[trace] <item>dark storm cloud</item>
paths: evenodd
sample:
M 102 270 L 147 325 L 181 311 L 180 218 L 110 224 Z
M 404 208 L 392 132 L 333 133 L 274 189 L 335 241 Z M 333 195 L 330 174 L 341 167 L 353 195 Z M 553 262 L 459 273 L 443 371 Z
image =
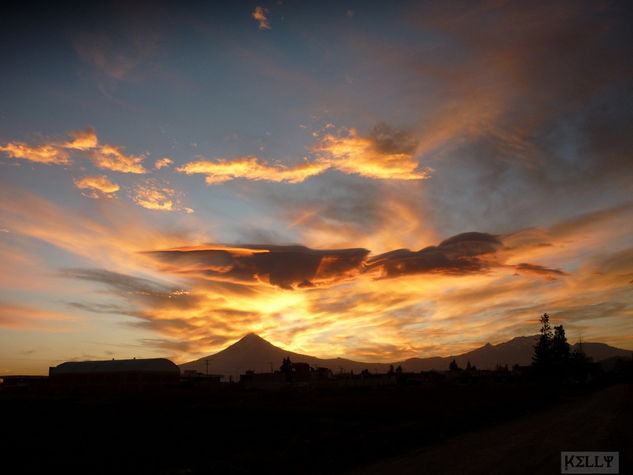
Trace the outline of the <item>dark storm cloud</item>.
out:
M 168 270 L 176 272 L 193 273 L 205 278 L 245 282 L 265 281 L 273 285 L 287 289 L 295 287 L 309 287 L 332 280 L 338 280 L 358 270 L 369 252 L 363 249 L 315 250 L 300 246 L 241 245 L 237 247 L 151 251 L 145 253 L 155 257 L 163 263 L 169 265 Z
M 284 289 L 301 288 L 334 284 L 363 273 L 377 275 L 381 278 L 413 274 L 434 273 L 452 275 L 462 275 L 486 271 L 497 264 L 497 252 L 503 247 L 499 237 L 486 233 L 470 232 L 457 235 L 443 241 L 438 246 L 430 246 L 418 251 L 401 249 L 370 257 L 367 249 L 316 250 L 301 246 L 244 245 L 237 247 L 209 247 L 201 249 L 179 249 L 148 251 L 144 253 L 154 257 L 164 266 L 163 271 L 212 280 L 224 280 L 243 283 L 264 282 Z M 525 264 L 526 269 L 540 269 L 537 265 Z M 550 275 L 558 271 L 550 270 Z
M 405 249 L 396 250 L 370 258 L 367 263 L 367 270 L 379 269 L 383 277 L 393 277 L 403 275 L 425 273 L 438 273 L 458 275 L 485 271 L 492 265 L 488 257 L 492 255 L 503 245 L 497 237 L 486 233 L 470 232 L 454 236 L 442 242 L 437 246 L 430 246 L 416 252 Z

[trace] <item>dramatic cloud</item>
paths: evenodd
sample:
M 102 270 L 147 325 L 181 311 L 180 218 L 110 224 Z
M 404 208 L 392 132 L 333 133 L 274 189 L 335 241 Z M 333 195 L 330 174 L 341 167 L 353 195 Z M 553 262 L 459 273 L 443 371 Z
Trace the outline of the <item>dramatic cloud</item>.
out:
M 80 179 L 75 179 L 74 183 L 76 187 L 82 190 L 88 190 L 84 193 L 86 197 L 94 198 L 98 198 L 101 196 L 112 196 L 119 190 L 119 186 L 111 182 L 104 174 L 100 176 L 87 176 Z
M 216 246 L 149 251 L 145 253 L 154 257 L 164 264 L 161 271 L 212 280 L 223 280 L 239 283 L 265 283 L 285 289 L 302 288 L 338 284 L 352 278 L 367 274 L 378 279 L 420 274 L 436 274 L 459 276 L 485 272 L 494 267 L 503 267 L 496 253 L 502 248 L 502 243 L 497 236 L 484 233 L 471 232 L 461 234 L 443 241 L 437 246 L 430 246 L 416 252 L 404 249 L 397 250 L 371 257 L 367 249 L 316 250 L 301 246 L 243 245 L 238 247 Z M 519 264 L 515 269 L 545 275 L 549 278 L 553 275 L 564 276 L 564 272 L 530 264 Z
M 296 352 L 377 360 L 452 354 L 538 331 L 538 316 L 546 311 L 566 329 L 569 340 L 593 340 L 633 349 L 632 165 L 633 133 L 632 10 L 627 2 L 518 2 L 475 0 L 464 2 L 404 2 L 372 8 L 279 6 L 279 31 L 271 32 L 273 4 L 212 8 L 200 1 L 186 6 L 123 2 L 79 10 L 55 4 L 39 15 L 22 6 L 6 10 L 1 43 L 20 47 L 4 48 L 0 156 L 0 291 L 13 300 L 0 304 L 0 362 L 40 345 L 45 374 L 49 361 L 117 350 L 117 357 L 169 356 L 180 362 L 213 353 L 251 331 Z M 64 313 L 82 316 L 76 331 L 61 322 Z M 89 196 L 117 196 L 121 199 L 82 200 L 78 190 Z M 62 326 L 72 334 L 47 335 Z
M 133 269 L 137 272 L 142 266 L 142 256 L 137 252 L 150 248 L 173 247 L 182 243 L 187 234 L 166 230 L 160 231 L 154 221 L 148 223 L 137 207 L 120 200 L 106 200 L 98 203 L 99 213 L 83 213 L 70 210 L 52 201 L 9 187 L 0 188 L 0 222 L 11 230 L 11 234 L 23 236 L 52 245 L 70 254 L 86 258 L 97 265 L 120 269 Z
M 360 272 L 362 263 L 369 252 L 365 249 L 315 250 L 300 246 L 243 245 L 239 247 L 210 247 L 194 249 L 173 249 L 161 251 L 151 251 L 147 253 L 168 266 L 163 270 L 188 275 L 194 274 L 203 278 L 225 280 L 236 282 L 260 282 L 287 289 L 325 285 L 351 277 Z
M 614 344 L 619 340 L 608 336 L 609 325 L 627 326 L 622 319 L 633 311 L 630 301 L 633 262 L 630 242 L 625 240 L 609 253 L 601 252 L 603 240 L 630 218 L 632 210 L 618 206 L 593 217 L 582 216 L 545 228 L 534 228 L 507 235 L 472 232 L 460 234 L 418 251 L 397 250 L 373 256 L 365 249 L 312 249 L 302 246 L 245 245 L 235 246 L 207 245 L 128 253 L 129 259 L 141 259 L 151 278 L 103 269 L 67 269 L 61 273 L 64 277 L 105 287 L 109 293 L 127 303 L 114 305 L 88 299 L 70 304 L 76 309 L 99 314 L 119 314 L 131 319 L 129 326 L 155 332 L 162 337 L 155 339 L 156 346 L 176 352 L 173 357 L 179 362 L 220 348 L 251 330 L 298 351 L 327 356 L 346 354 L 371 361 L 434 354 L 453 354 L 490 341 L 494 343 L 518 335 L 534 334 L 539 313 L 550 312 L 555 319 L 564 318 L 570 338 L 595 332 Z M 574 265 L 569 256 L 589 256 Z
M 486 258 L 500 248 L 503 243 L 495 236 L 483 233 L 470 232 L 457 235 L 442 242 L 437 246 L 430 246 L 416 252 L 403 249 L 390 252 L 370 258 L 368 262 L 368 270 L 379 270 L 381 277 L 393 277 L 401 275 L 424 273 L 439 273 L 455 275 L 462 275 L 475 272 L 481 272 L 487 270 L 494 262 Z
M 259 29 L 270 29 L 270 25 L 267 16 L 266 18 L 266 13 L 268 13 L 268 9 L 260 6 L 256 6 L 255 10 L 252 14 L 252 17 L 259 22 Z
M 167 182 L 162 183 L 155 179 L 148 179 L 142 184 L 137 185 L 134 189 L 132 197 L 133 201 L 140 206 L 145 208 L 154 210 L 175 211 L 182 210 L 192 214 L 194 209 L 183 207 L 181 203 L 181 193 L 169 187 Z

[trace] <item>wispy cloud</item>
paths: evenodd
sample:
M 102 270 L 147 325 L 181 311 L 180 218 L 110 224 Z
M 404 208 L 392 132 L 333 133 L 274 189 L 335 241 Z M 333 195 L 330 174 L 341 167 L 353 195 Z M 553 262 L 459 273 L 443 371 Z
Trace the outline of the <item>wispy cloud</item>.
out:
M 129 324 L 158 333 L 157 345 L 174 350 L 177 361 L 213 351 L 242 336 L 247 331 L 256 331 L 272 341 L 295 349 L 324 356 L 346 354 L 353 357 L 379 360 L 464 351 L 487 341 L 497 342 L 521 334 L 534 334 L 538 314 L 548 310 L 555 318 L 563 318 L 572 339 L 582 327 L 583 336 L 606 335 L 605 325 L 630 331 L 630 294 L 633 277 L 633 254 L 629 244 L 605 253 L 603 241 L 614 234 L 631 215 L 631 208 L 620 206 L 591 217 L 583 216 L 545 228 L 528 229 L 506 235 L 472 232 L 457 235 L 417 251 L 397 250 L 372 256 L 367 249 L 316 249 L 295 245 L 201 245 L 141 248 L 121 243 L 114 243 L 133 265 L 128 273 L 97 268 L 63 270 L 63 277 L 99 285 L 128 304 L 113 307 L 84 301 L 79 308 L 91 312 L 119 313 L 132 319 Z M 13 230 L 24 232 L 24 227 L 10 222 Z M 144 233 L 132 231 L 132 241 Z M 95 232 L 113 233 L 93 226 Z M 51 236 L 45 239 L 63 245 Z M 76 239 L 87 239 L 84 231 Z
M 266 15 L 269 11 L 268 9 L 260 6 L 256 6 L 254 11 L 251 16 L 259 23 L 259 29 L 271 29 L 270 24 L 268 19 Z
M 569 274 L 559 269 L 551 269 L 543 266 L 532 264 L 526 263 L 522 263 L 515 266 L 517 273 L 531 273 L 537 275 L 543 276 L 547 279 L 552 281 L 557 279 L 560 277 L 568 275 Z
M 59 332 L 68 331 L 76 327 L 78 318 L 65 313 L 29 306 L 18 305 L 0 301 L 0 328 L 11 330 L 36 330 L 54 332 Z

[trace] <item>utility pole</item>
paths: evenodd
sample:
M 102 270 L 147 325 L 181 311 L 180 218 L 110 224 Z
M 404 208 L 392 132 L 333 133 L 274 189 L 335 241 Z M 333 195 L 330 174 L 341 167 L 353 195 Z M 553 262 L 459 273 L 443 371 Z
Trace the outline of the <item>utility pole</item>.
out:
M 583 354 L 582 345 L 582 335 L 580 335 L 579 340 L 579 353 Z
M 209 359 L 205 360 L 206 366 L 206 374 L 208 377 L 209 372 L 208 374 L 208 367 L 209 361 L 207 360 Z

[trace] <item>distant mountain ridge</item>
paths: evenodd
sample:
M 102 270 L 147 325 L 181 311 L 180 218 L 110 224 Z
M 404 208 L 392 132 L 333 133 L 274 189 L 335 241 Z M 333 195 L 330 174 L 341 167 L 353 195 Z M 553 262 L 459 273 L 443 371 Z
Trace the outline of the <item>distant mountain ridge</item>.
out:
M 236 343 L 215 354 L 180 365 L 181 371 L 194 370 L 204 374 L 213 374 L 236 378 L 248 370 L 259 372 L 271 372 L 279 369 L 284 358 L 289 357 L 292 362 L 304 362 L 313 367 L 325 367 L 335 372 L 360 372 L 365 369 L 379 373 L 388 371 L 390 365 L 402 367 L 404 371 L 417 372 L 424 370 L 447 370 L 450 362 L 454 359 L 460 367 L 465 367 L 468 362 L 480 369 L 493 369 L 497 366 L 530 365 L 534 347 L 538 336 L 517 337 L 506 342 L 495 345 L 488 344 L 464 354 L 446 357 L 412 358 L 406 360 L 389 363 L 377 363 L 359 362 L 342 358 L 324 359 L 288 351 L 274 345 L 253 333 L 249 333 Z M 597 361 L 617 356 L 630 358 L 633 352 L 613 347 L 603 343 L 582 343 L 582 350 L 590 357 Z M 571 345 L 574 351 L 579 348 L 579 344 Z

